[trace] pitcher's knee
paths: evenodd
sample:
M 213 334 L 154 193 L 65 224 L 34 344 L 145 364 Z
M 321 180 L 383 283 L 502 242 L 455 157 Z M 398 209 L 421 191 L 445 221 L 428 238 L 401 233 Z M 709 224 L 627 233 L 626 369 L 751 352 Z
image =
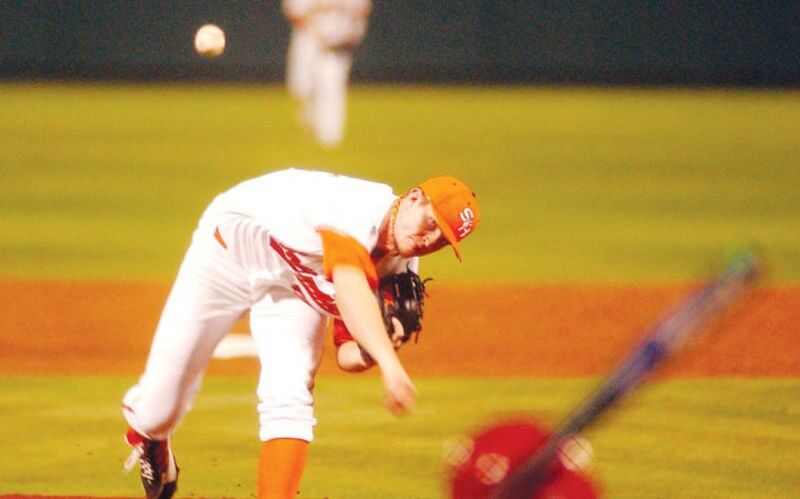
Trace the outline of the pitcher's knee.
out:
M 149 402 L 147 397 L 143 395 L 141 388 L 138 384 L 127 392 L 123 400 L 123 413 L 127 421 L 134 430 L 150 439 L 160 440 L 168 437 L 177 425 L 185 411 L 179 404 L 166 401 L 155 403 Z
M 309 441 L 313 441 L 313 427 L 317 424 L 313 414 L 313 405 L 299 401 L 286 401 L 280 402 L 274 399 L 268 399 L 259 403 L 258 407 L 260 424 L 259 436 L 261 441 L 266 441 L 278 438 L 294 438 Z

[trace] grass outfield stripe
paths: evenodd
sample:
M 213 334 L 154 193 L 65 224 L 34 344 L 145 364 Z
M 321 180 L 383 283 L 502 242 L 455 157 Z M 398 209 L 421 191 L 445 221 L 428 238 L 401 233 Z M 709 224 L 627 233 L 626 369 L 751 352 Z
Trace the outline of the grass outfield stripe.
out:
M 122 86 L 37 84 L 0 86 L 4 108 L 0 123 L 0 277 L 34 279 L 165 279 L 174 274 L 202 208 L 219 192 L 244 179 L 293 164 L 385 181 L 404 191 L 426 177 L 445 173 L 460 176 L 477 191 L 483 213 L 480 234 L 464 243 L 464 264 L 454 266 L 450 254 L 429 257 L 422 268 L 444 282 L 561 282 L 672 283 L 694 279 L 719 252 L 752 241 L 762 246 L 778 283 L 800 283 L 800 171 L 796 164 L 800 151 L 800 94 L 794 91 L 622 89 L 507 87 L 354 87 L 349 101 L 347 138 L 342 147 L 328 152 L 316 147 L 293 125 L 294 111 L 283 87 L 219 85 Z
M 668 380 L 649 384 L 587 433 L 596 453 L 596 474 L 610 498 L 656 497 L 759 498 L 790 497 L 800 488 L 800 437 L 795 429 L 800 425 L 800 379 L 722 379 Z M 444 476 L 441 460 L 445 440 L 493 420 L 499 414 L 534 413 L 552 425 L 596 383 L 597 379 L 419 379 L 416 384 L 421 394 L 419 409 L 412 418 L 395 420 L 382 407 L 379 380 L 359 377 L 343 378 L 321 377 L 316 388 L 318 424 L 301 497 L 318 498 L 442 498 Z M 120 437 L 124 428 L 118 400 L 135 377 L 89 377 L 65 379 L 40 377 L 0 380 L 0 406 L 14 409 L 0 411 L 0 440 L 16 450 L 0 457 L 0 493 L 112 496 L 139 496 L 138 476 L 122 476 L 122 464 L 128 452 Z M 208 377 L 192 411 L 176 434 L 175 449 L 182 467 L 181 495 L 246 497 L 254 492 L 258 450 L 254 379 Z

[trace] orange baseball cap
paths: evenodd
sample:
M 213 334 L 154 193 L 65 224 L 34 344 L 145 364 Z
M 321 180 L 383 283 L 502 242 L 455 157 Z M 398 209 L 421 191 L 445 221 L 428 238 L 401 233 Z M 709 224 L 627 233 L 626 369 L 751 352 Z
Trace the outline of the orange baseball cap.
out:
M 461 261 L 461 255 L 457 243 L 476 229 L 479 223 L 480 212 L 475 195 L 470 188 L 458 179 L 448 176 L 440 176 L 423 181 L 419 186 L 432 205 L 435 219 L 444 236 L 453 248 L 458 260 Z

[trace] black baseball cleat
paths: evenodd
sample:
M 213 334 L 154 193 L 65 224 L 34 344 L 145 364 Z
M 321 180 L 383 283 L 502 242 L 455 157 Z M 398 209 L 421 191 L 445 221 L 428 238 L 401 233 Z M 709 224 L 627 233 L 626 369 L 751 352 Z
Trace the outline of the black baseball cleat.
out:
M 125 436 L 126 441 L 133 449 L 125 464 L 126 471 L 131 470 L 138 460 L 140 467 L 140 475 L 147 499 L 171 499 L 177 489 L 177 482 L 179 471 L 176 460 L 171 448 L 169 440 L 163 441 L 150 440 L 140 435 L 134 429 L 129 429 Z
M 176 466 L 176 480 L 169 482 L 165 483 L 162 489 L 159 499 L 171 499 L 177 490 L 177 474 L 179 470 Z

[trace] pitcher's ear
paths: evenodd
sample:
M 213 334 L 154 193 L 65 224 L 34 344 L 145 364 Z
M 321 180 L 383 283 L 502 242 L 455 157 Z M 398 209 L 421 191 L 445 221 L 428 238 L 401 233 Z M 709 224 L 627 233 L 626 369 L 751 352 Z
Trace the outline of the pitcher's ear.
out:
M 407 197 L 410 201 L 415 202 L 420 200 L 421 199 L 425 199 L 425 197 L 420 188 L 416 187 L 409 190 L 405 197 Z

